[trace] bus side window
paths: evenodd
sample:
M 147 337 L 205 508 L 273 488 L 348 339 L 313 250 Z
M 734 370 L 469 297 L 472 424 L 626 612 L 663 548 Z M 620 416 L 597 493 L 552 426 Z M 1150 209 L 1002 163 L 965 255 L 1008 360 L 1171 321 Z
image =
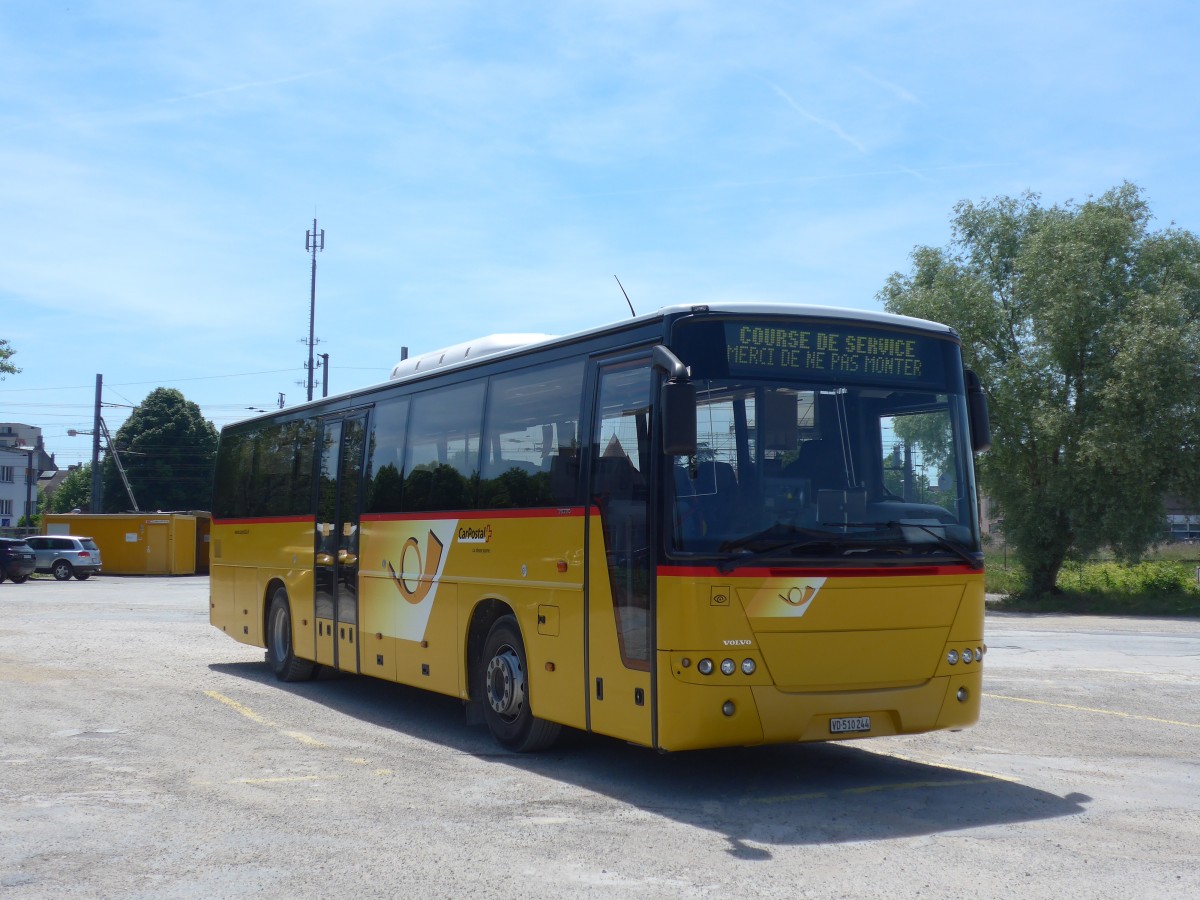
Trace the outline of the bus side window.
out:
M 476 504 L 475 487 L 480 455 L 480 431 L 482 420 L 485 381 L 478 381 L 427 391 L 414 396 L 408 435 L 402 503 L 406 512 L 456 510 L 473 508 Z
M 492 509 L 573 505 L 578 499 L 578 422 L 581 409 L 584 363 L 582 359 L 493 376 L 490 383 L 483 443 L 485 450 L 481 468 L 479 507 Z
M 371 436 L 369 442 L 369 455 L 366 479 L 367 483 L 364 511 L 370 513 L 394 513 L 402 510 L 402 491 L 404 476 L 405 435 L 409 404 L 407 398 L 382 402 L 377 405 L 371 418 Z

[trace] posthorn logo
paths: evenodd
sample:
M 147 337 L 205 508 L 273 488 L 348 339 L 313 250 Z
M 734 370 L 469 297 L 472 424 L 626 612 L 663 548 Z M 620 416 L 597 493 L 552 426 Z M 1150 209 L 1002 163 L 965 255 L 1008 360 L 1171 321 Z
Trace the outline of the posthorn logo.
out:
M 791 614 L 797 617 L 802 617 L 807 611 L 823 584 L 824 578 L 813 582 L 795 585 L 785 592 L 778 595 L 781 600 L 794 610 Z

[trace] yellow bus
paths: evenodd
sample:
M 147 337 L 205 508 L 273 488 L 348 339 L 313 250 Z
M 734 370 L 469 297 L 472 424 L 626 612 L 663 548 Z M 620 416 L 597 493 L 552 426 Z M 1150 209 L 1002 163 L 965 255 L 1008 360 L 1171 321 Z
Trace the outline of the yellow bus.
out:
M 963 369 L 960 340 L 946 325 L 879 313 L 809 306 L 730 303 L 675 307 L 566 337 L 502 335 L 403 360 L 385 383 L 230 425 L 221 434 L 213 496 L 210 623 L 240 642 L 267 648 L 267 660 L 282 681 L 311 678 L 319 667 L 381 678 L 462 698 L 470 722 L 485 722 L 499 743 L 514 752 L 547 748 L 565 726 L 664 750 L 880 736 L 970 726 L 979 717 L 985 593 L 972 456 L 989 443 L 986 406 L 977 378 Z

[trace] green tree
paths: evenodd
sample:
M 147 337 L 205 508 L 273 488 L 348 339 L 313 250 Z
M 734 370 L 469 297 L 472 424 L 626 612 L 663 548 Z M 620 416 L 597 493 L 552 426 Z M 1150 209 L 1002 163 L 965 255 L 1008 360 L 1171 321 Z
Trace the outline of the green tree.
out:
M 148 395 L 112 437 L 139 508 L 143 510 L 174 510 L 207 509 L 211 502 L 212 485 L 218 434 L 213 424 L 203 418 L 199 407 L 176 389 L 157 388 Z M 103 506 L 108 513 L 132 508 L 125 488 L 110 452 L 104 461 L 103 480 Z
M 89 512 L 91 499 L 91 464 L 87 463 L 71 469 L 50 496 L 46 511 L 54 513 L 68 513 L 75 509 Z
M 1054 591 L 1058 571 L 1069 555 L 1084 555 L 1108 545 L 1126 559 L 1135 559 L 1163 533 L 1165 493 L 1200 498 L 1200 403 L 1195 386 L 1200 375 L 1200 239 L 1175 227 L 1152 233 L 1150 211 L 1138 188 L 1127 183 L 1084 203 L 1044 207 L 1036 194 L 956 205 L 948 248 L 916 247 L 910 274 L 894 273 L 878 296 L 890 311 L 947 322 L 963 336 L 968 365 L 979 374 L 990 397 L 993 449 L 980 460 L 980 485 L 997 503 L 1035 596 Z
M 12 349 L 9 343 L 6 339 L 0 339 L 0 381 L 5 374 L 15 374 L 22 371 L 8 360 L 17 352 Z

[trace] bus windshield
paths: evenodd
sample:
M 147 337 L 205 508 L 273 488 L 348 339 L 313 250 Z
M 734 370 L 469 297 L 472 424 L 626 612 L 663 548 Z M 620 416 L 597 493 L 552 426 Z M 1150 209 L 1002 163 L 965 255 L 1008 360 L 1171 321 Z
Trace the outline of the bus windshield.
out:
M 667 488 L 672 532 L 667 543 L 672 555 L 718 557 L 718 567 L 726 571 L 745 565 L 905 565 L 939 563 L 982 566 L 965 402 L 957 343 L 937 336 L 896 334 L 864 327 L 846 328 L 725 321 L 682 330 L 677 343 L 681 358 L 691 366 L 697 391 L 697 453 L 672 459 Z

